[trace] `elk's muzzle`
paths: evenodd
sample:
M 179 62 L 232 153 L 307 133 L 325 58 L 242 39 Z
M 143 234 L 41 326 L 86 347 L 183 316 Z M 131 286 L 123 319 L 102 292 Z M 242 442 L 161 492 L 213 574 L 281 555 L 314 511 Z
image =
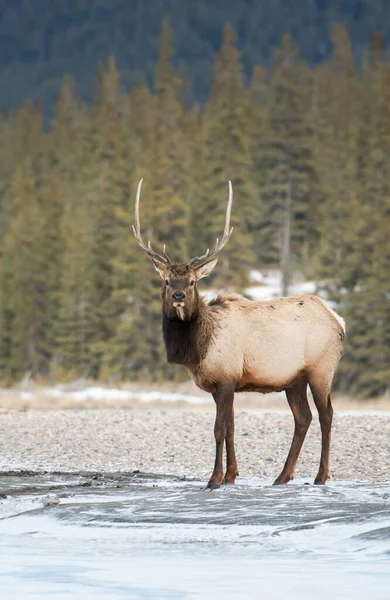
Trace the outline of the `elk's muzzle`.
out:
M 180 303 L 184 302 L 185 298 L 185 293 L 180 291 L 175 291 L 172 295 L 172 299 L 174 303 L 176 303 L 174 302 Z
M 172 297 L 173 305 L 177 312 L 177 314 L 180 320 L 184 321 L 185 317 L 184 303 L 185 299 L 185 293 L 181 291 L 177 291 L 173 292 Z

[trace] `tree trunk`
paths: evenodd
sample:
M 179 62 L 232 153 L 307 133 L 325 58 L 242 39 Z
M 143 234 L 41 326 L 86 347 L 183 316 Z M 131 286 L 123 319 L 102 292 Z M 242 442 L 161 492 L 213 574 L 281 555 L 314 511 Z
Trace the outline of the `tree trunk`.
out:
M 282 228 L 281 266 L 281 273 L 282 277 L 281 288 L 281 292 L 282 296 L 288 296 L 291 282 L 291 203 L 291 181 L 290 177 L 287 184 L 287 188 L 284 194 L 284 206 Z

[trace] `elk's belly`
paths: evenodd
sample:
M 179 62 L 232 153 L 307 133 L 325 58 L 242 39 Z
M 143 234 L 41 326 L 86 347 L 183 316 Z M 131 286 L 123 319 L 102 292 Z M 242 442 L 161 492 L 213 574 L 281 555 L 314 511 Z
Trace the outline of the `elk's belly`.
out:
M 230 372 L 224 371 L 222 367 L 218 369 L 207 369 L 205 365 L 194 368 L 187 367 L 192 378 L 198 387 L 210 393 L 215 393 L 218 385 L 232 381 L 235 385 L 235 391 L 254 391 L 264 393 L 280 391 L 292 385 L 301 375 L 304 370 L 304 366 L 303 362 L 295 360 L 288 363 L 281 361 L 276 365 L 257 363 L 251 368 L 238 368 L 234 374 Z
M 297 330 L 294 322 L 290 327 L 285 327 L 283 332 L 273 338 L 270 331 L 266 330 L 256 336 L 256 332 L 253 336 L 255 342 L 244 349 L 243 367 L 237 388 L 241 390 L 269 392 L 282 390 L 292 385 L 306 368 L 305 351 L 305 338 L 297 334 L 301 333 Z
M 245 372 L 237 385 L 236 391 L 250 391 L 263 393 L 278 392 L 283 390 L 293 385 L 295 381 L 299 378 L 302 372 L 301 369 L 293 372 L 287 373 L 285 377 L 268 377 L 250 374 Z

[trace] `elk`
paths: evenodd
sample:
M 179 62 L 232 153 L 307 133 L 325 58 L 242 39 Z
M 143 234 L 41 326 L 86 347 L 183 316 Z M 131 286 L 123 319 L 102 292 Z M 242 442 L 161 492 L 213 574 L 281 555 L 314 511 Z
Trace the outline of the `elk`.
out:
M 192 258 L 187 264 L 173 264 L 163 248 L 163 254 L 155 253 L 150 242 L 146 246 L 141 235 L 139 208 L 142 178 L 136 192 L 134 235 L 140 247 L 149 256 L 164 282 L 162 292 L 162 327 L 168 362 L 185 366 L 197 386 L 213 395 L 216 406 L 216 415 L 214 431 L 216 450 L 214 469 L 206 487 L 212 489 L 219 488 L 222 483 L 234 483 L 238 472 L 234 441 L 234 392 L 251 391 L 266 393 L 284 390 L 294 418 L 295 427 L 290 450 L 283 468 L 273 484 L 285 484 L 292 480 L 299 454 L 312 418 L 307 396 L 308 384 L 319 416 L 322 438 L 320 465 L 314 484 L 324 484 L 329 477 L 330 438 L 333 412 L 330 391 L 335 371 L 343 351 L 345 329 L 344 320 L 315 295 L 298 295 L 267 301 L 251 301 L 238 294 L 223 294 L 208 303 L 200 296 L 197 285 L 199 280 L 209 275 L 217 264 L 219 254 L 231 236 L 230 220 L 233 198 L 232 186 L 230 181 L 224 233 L 221 240 L 217 239 L 215 245 L 202 256 Z M 223 470 L 223 446 L 226 445 L 226 471 Z

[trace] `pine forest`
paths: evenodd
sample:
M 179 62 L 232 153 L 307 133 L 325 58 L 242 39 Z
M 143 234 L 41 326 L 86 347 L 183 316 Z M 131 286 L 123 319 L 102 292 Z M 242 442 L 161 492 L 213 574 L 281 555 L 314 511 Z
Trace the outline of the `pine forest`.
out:
M 38 380 L 67 381 L 80 377 L 112 382 L 178 380 L 188 377 L 184 369 L 167 364 L 161 333 L 160 279 L 147 257 L 140 251 L 132 233 L 135 191 L 140 177 L 144 177 L 141 211 L 144 236 L 180 263 L 205 251 L 222 232 L 230 178 L 234 189 L 232 224 L 235 230 L 214 273 L 202 286 L 241 292 L 247 287 L 250 270 L 282 269 L 284 294 L 288 294 L 291 282 L 297 279 L 317 281 L 317 293 L 327 300 L 347 321 L 346 349 L 334 383 L 340 392 L 363 397 L 383 396 L 390 387 L 390 60 L 377 33 L 358 62 L 346 29 L 337 23 L 333 26 L 331 55 L 315 66 L 305 62 L 291 37 L 285 35 L 268 68 L 258 65 L 247 81 L 233 27 L 227 23 L 213 69 L 208 99 L 201 106 L 188 102 L 188 75 L 174 65 L 174 35 L 168 23 L 164 21 L 153 86 L 140 83 L 125 94 L 114 56 L 97 73 L 93 100 L 89 105 L 79 101 L 74 81 L 66 76 L 60 88 L 54 116 L 48 123 L 39 104 L 29 102 L 3 116 L 0 123 L 0 380 L 6 386 L 28 375 Z

